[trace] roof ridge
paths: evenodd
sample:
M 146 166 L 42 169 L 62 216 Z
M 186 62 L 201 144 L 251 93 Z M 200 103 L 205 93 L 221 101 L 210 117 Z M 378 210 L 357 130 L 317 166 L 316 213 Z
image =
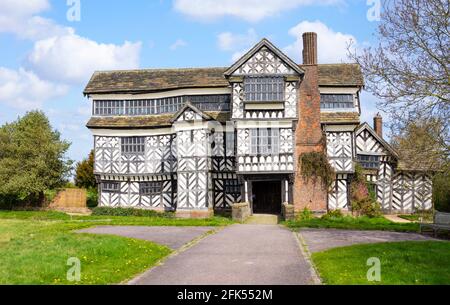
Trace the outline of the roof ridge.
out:
M 119 73 L 124 72 L 122 73 L 137 72 L 151 72 L 172 71 L 185 71 L 204 70 L 227 69 L 227 67 L 184 67 L 182 68 L 144 68 L 130 69 L 106 70 L 96 71 L 93 73 L 110 73 L 114 72 L 115 73 Z

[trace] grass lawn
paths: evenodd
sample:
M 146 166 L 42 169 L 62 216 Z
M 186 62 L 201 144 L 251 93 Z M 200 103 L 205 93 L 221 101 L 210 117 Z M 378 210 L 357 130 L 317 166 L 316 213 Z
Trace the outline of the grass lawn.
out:
M 359 245 L 333 249 L 323 252 L 311 254 L 313 261 L 319 271 L 321 277 L 326 284 L 411 284 L 450 284 L 450 242 L 429 241 L 425 242 L 408 242 L 386 243 Z M 381 265 L 381 282 L 367 282 L 367 273 L 370 267 L 366 265 L 367 260 L 372 257 L 376 257 L 380 259 Z
M 350 216 L 344 216 L 342 217 L 317 218 L 289 221 L 284 222 L 285 225 L 293 229 L 309 227 L 310 228 L 332 228 L 341 229 L 364 230 L 383 230 L 388 231 L 411 232 L 419 232 L 419 224 L 415 223 L 395 223 L 383 217 L 370 218 L 365 216 L 355 218 Z
M 170 219 L 159 217 L 122 217 L 100 216 L 81 216 L 73 217 L 59 212 L 18 212 L 0 211 L 0 284 L 106 284 L 119 283 L 132 278 L 137 274 L 152 266 L 171 252 L 169 248 L 150 242 L 115 236 L 84 234 L 76 234 L 71 231 L 98 225 L 139 225 L 198 226 L 202 225 L 217 226 L 229 224 L 230 220 L 218 217 L 204 220 L 182 219 Z M 81 282 L 75 283 L 66 281 L 66 274 L 69 268 L 66 261 L 71 257 L 78 257 L 81 262 Z

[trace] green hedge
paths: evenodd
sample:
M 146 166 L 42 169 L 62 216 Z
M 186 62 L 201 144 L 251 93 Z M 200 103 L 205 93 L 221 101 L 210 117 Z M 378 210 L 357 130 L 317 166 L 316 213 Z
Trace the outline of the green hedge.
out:
M 442 212 L 450 212 L 450 174 L 447 170 L 447 172 L 440 173 L 435 176 L 433 180 L 433 199 L 434 205 L 436 210 Z
M 170 218 L 174 218 L 174 213 L 170 212 L 160 212 L 152 210 L 148 210 L 129 208 L 121 208 L 101 207 L 96 207 L 92 209 L 92 215 L 97 216 L 126 216 L 149 217 L 155 217 Z

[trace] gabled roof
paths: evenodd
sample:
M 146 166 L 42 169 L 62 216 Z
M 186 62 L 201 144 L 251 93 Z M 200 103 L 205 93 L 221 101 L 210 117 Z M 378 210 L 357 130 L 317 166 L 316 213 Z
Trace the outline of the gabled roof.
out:
M 202 117 L 202 119 L 207 120 L 212 120 L 213 118 L 196 107 L 189 102 L 186 102 L 182 108 L 176 113 L 173 116 L 170 121 L 172 123 L 176 122 L 181 116 L 185 111 L 190 110 Z
M 356 135 L 360 134 L 363 130 L 367 130 L 378 142 L 398 160 L 399 156 L 397 152 L 392 146 L 376 133 L 374 129 L 366 122 L 362 124 L 354 131 Z
M 228 69 L 224 73 L 225 76 L 229 76 L 232 74 L 241 66 L 246 62 L 262 48 L 265 47 L 271 51 L 281 59 L 291 68 L 299 74 L 302 75 L 304 74 L 304 70 L 287 56 L 280 50 L 269 41 L 265 38 L 264 38 L 237 61 Z

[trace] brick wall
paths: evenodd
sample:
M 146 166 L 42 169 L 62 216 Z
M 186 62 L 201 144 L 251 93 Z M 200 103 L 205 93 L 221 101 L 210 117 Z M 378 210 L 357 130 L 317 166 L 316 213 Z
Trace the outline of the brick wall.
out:
M 322 139 L 323 137 L 320 120 L 320 94 L 318 86 L 318 65 L 303 65 L 302 67 L 305 71 L 304 78 L 300 85 L 299 104 L 299 121 L 296 130 L 296 174 L 294 184 L 294 201 L 295 211 L 298 212 L 305 208 L 316 211 L 323 211 L 327 209 L 327 192 L 320 182 L 313 183 L 312 181 L 303 179 L 301 172 L 301 165 L 298 161 L 301 154 L 309 152 L 319 152 L 324 150 Z

